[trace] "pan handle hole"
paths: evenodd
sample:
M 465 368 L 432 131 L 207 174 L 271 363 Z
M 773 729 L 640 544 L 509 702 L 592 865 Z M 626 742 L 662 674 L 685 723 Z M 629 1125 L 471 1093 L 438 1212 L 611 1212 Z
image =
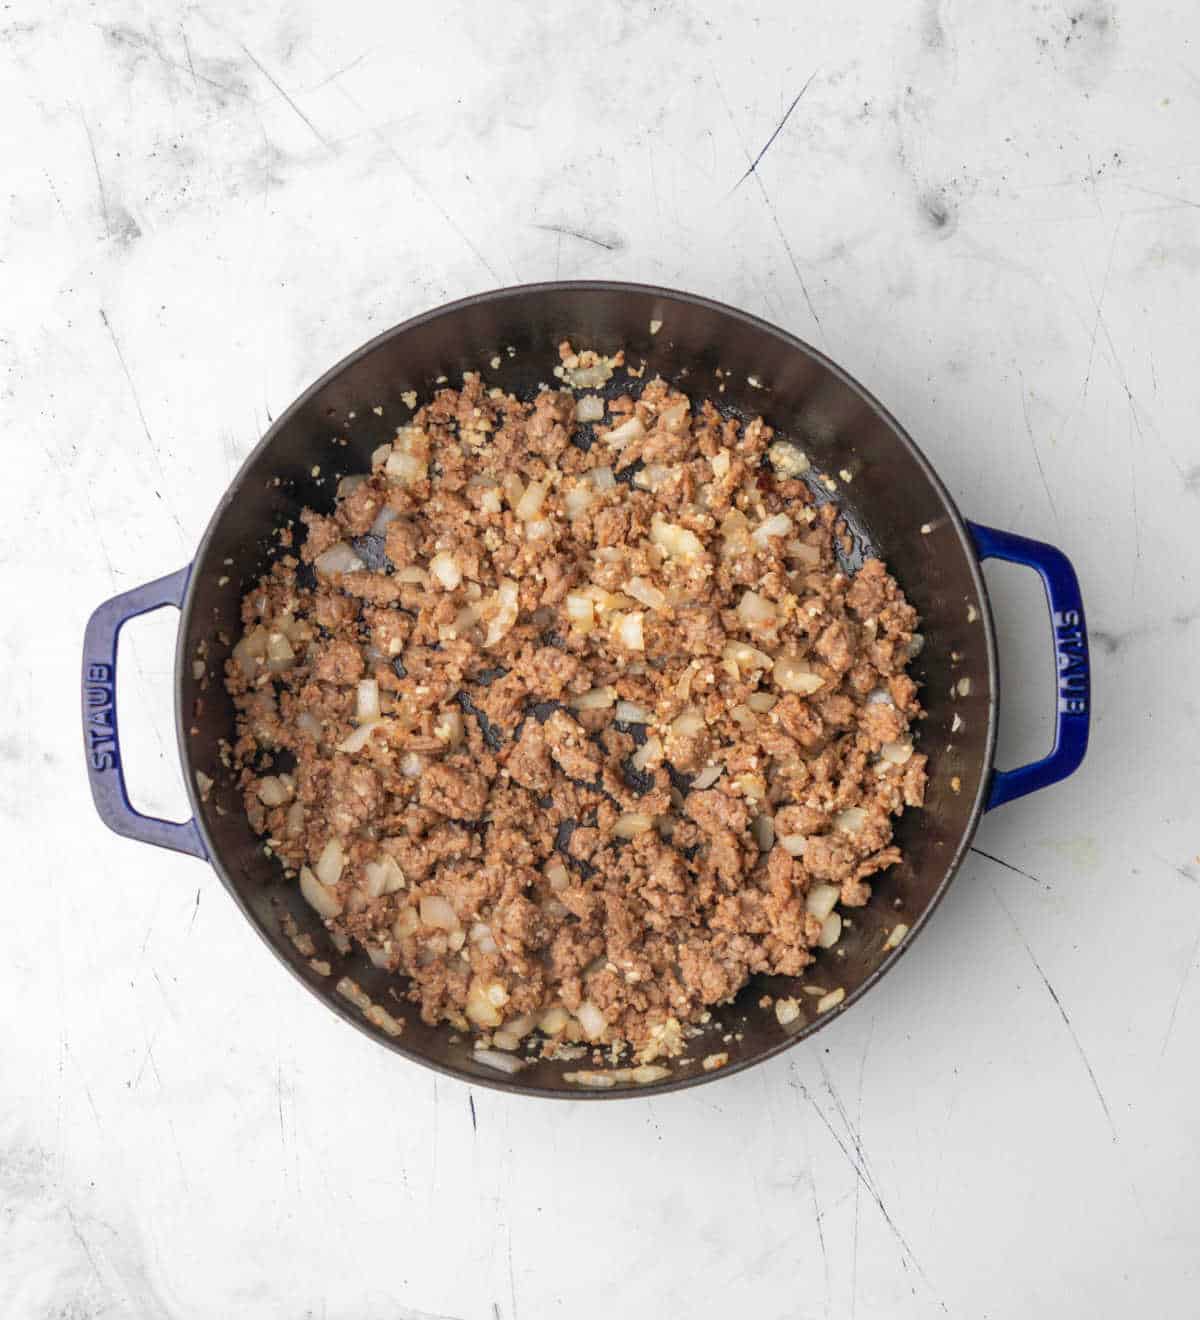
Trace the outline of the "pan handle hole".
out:
M 1000 769 L 1008 769 L 1042 759 L 1053 747 L 1054 711 L 1057 697 L 1053 642 L 1045 591 L 1039 576 L 1031 570 L 993 559 L 983 566 L 996 628 L 1001 694 L 995 764 Z
M 185 821 L 192 815 L 184 785 L 176 741 L 174 711 L 174 657 L 179 615 L 175 609 L 161 609 L 132 619 L 121 628 L 117 669 L 117 716 L 122 760 L 128 793 L 134 809 L 144 814 L 173 821 Z

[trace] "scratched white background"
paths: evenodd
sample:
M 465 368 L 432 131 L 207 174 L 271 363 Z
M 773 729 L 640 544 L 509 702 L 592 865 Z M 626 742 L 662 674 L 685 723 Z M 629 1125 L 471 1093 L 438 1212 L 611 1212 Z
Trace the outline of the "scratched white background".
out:
M 5 1320 L 189 1317 L 512 1320 L 559 1316 L 819 1318 L 1189 1316 L 1197 1311 L 1200 979 L 1197 649 L 1200 590 L 1196 335 L 1200 287 L 1200 13 L 1191 0 L 902 0 L 712 3 L 595 6 L 321 3 L 268 6 L 244 0 L 12 0 L 0 6 L 0 348 L 4 470 L 0 887 L 0 1315 Z M 205 866 L 109 836 L 93 815 L 82 770 L 75 703 L 80 632 L 96 602 L 186 562 L 216 501 L 269 420 L 330 363 L 388 324 L 462 293 L 554 276 L 635 278 L 703 292 L 766 316 L 824 347 L 903 418 L 971 516 L 1063 544 L 1080 568 L 1094 632 L 1096 722 L 1090 762 L 1076 780 L 986 819 L 974 854 L 918 947 L 867 1001 L 786 1059 L 678 1097 L 591 1107 L 472 1095 L 387 1055 L 329 1015 L 274 965 Z M 128 760 L 144 807 L 182 810 L 168 699 L 173 618 L 130 631 L 121 678 Z M 1049 712 L 1048 643 L 1036 586 L 1015 572 L 991 574 L 1004 631 L 1005 756 L 1038 751 Z M 807 86 L 753 174 L 735 186 Z

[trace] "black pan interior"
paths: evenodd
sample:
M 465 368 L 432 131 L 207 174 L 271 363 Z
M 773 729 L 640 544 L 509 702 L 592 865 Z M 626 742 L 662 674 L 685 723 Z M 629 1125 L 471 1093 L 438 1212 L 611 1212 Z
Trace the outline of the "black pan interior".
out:
M 269 945 L 312 991 L 355 1024 L 398 1052 L 476 1083 L 546 1095 L 581 1095 L 561 1074 L 584 1065 L 541 1062 L 510 1078 L 474 1060 L 470 1042 L 424 1025 L 395 982 L 358 952 L 340 955 L 294 885 L 286 885 L 247 824 L 220 757 L 221 740 L 232 740 L 233 710 L 219 681 L 200 685 L 191 665 L 202 647 L 210 674 L 219 675 L 238 633 L 240 598 L 279 550 L 273 529 L 297 519 L 303 506 L 332 507 L 339 476 L 368 469 L 370 453 L 412 415 L 400 396 L 411 389 L 425 399 L 441 376 L 457 383 L 464 371 L 481 371 L 489 382 L 526 397 L 551 383 L 560 340 L 608 353 L 624 348 L 629 363 L 663 375 L 691 393 L 746 415 L 762 414 L 777 431 L 801 444 L 837 489 L 816 488 L 841 504 L 859 546 L 882 554 L 921 614 L 928 643 L 914 667 L 928 714 L 920 728 L 920 746 L 931 758 L 927 807 L 906 813 L 896 831 L 906 861 L 876 880 L 874 898 L 805 979 L 811 984 L 846 990 L 842 1012 L 908 944 L 889 956 L 883 945 L 898 922 L 915 929 L 940 896 L 976 823 L 990 768 L 995 710 L 995 664 L 986 594 L 958 515 L 927 463 L 884 410 L 817 353 L 760 321 L 711 302 L 644 286 L 587 283 L 529 286 L 480 296 L 428 314 L 383 335 L 327 374 L 273 425 L 224 497 L 199 550 L 180 627 L 178 686 L 180 741 L 190 790 L 197 769 L 216 780 L 206 802 L 194 802 L 211 854 L 226 886 Z M 819 1026 L 814 999 L 788 978 L 758 979 L 713 1017 L 720 1022 L 689 1053 L 729 1052 L 729 1071 L 765 1057 Z M 406 1025 L 398 1040 L 373 1027 L 334 988 L 346 974 Z M 805 1013 L 786 1029 L 756 1004 L 763 992 L 798 995 Z M 321 976 L 282 928 L 286 913 L 332 970 Z M 709 1078 L 696 1061 L 641 1093 Z M 636 386 L 616 373 L 610 392 Z

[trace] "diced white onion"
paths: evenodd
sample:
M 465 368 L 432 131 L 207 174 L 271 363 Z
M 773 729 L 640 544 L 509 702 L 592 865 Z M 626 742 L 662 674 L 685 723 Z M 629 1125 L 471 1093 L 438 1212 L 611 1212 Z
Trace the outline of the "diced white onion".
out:
M 787 1026 L 801 1017 L 801 1010 L 798 1001 L 794 998 L 779 998 L 775 1004 L 775 1015 L 780 1026 Z
M 464 736 L 464 724 L 461 711 L 457 708 L 451 708 L 440 713 L 433 727 L 434 736 L 451 747 L 456 747 L 462 743 Z
M 609 432 L 605 438 L 610 444 L 623 446 L 634 440 L 643 438 L 646 433 L 644 426 L 635 414 L 630 416 L 626 421 L 615 427 Z
M 554 1005 L 544 1011 L 538 1020 L 538 1027 L 546 1034 L 551 1036 L 556 1035 L 565 1028 L 570 1019 L 570 1015 L 562 1005 Z
M 702 731 L 707 727 L 702 713 L 696 707 L 688 707 L 677 716 L 671 723 L 670 728 L 673 733 L 680 736 L 692 736 Z
M 356 753 L 364 748 L 375 730 L 382 727 L 382 721 L 376 720 L 358 726 L 351 734 L 337 744 L 337 750 L 346 753 Z
M 648 765 L 661 760 L 663 749 L 661 740 L 656 736 L 649 736 L 630 758 L 633 768 L 639 772 L 645 770 Z
M 567 593 L 565 603 L 567 616 L 573 626 L 584 632 L 589 632 L 594 624 L 594 603 L 591 598 L 580 593 Z
M 278 672 L 291 666 L 295 659 L 295 653 L 287 636 L 282 631 L 273 631 L 268 634 L 266 649 L 268 667 L 274 671 Z
M 750 709 L 757 713 L 767 713 L 777 704 L 778 698 L 775 694 L 768 692 L 755 692 L 748 695 L 746 703 Z
M 580 484 L 569 488 L 563 497 L 564 508 L 569 519 L 575 519 L 587 510 L 594 500 L 594 491 L 587 484 Z
M 389 952 L 384 946 L 370 945 L 366 945 L 366 951 L 371 962 L 376 968 L 387 969 L 390 959 Z
M 785 513 L 777 513 L 763 522 L 752 532 L 752 539 L 760 548 L 767 548 L 771 538 L 785 536 L 792 530 L 792 521 Z
M 389 480 L 405 485 L 411 485 L 424 479 L 427 474 L 427 463 L 413 454 L 393 449 L 384 466 L 384 470 Z
M 479 499 L 479 507 L 482 513 L 489 514 L 499 514 L 502 510 L 500 491 L 496 488 L 490 488 L 484 490 Z
M 356 697 L 356 718 L 360 724 L 369 722 L 379 719 L 381 715 L 378 681 L 371 679 L 364 679 L 357 682 Z
M 704 790 L 715 784 L 723 772 L 724 767 L 720 765 L 709 765 L 702 769 L 696 776 L 692 783 L 692 789 L 697 790 Z
M 913 754 L 913 746 L 911 742 L 902 741 L 884 743 L 881 748 L 881 755 L 884 760 L 893 764 L 900 765 L 906 764 Z
M 630 701 L 619 701 L 614 712 L 616 720 L 626 723 L 646 724 L 650 722 L 653 714 L 644 707 Z
M 824 883 L 814 885 L 810 888 L 805 897 L 806 911 L 823 922 L 834 909 L 840 895 L 840 890 L 839 886 Z
M 319 555 L 314 562 L 314 566 L 319 573 L 328 574 L 341 574 L 360 571 L 366 566 L 350 545 L 344 542 L 338 542 Z
M 390 854 L 384 853 L 375 861 L 367 863 L 364 868 L 367 879 L 366 892 L 371 899 L 386 893 L 396 892 L 405 887 L 405 876 L 398 863 Z
M 399 513 L 389 505 L 384 505 L 376 516 L 370 529 L 370 534 L 378 536 L 385 536 L 387 527 L 399 517 Z
M 671 466 L 660 464 L 648 464 L 642 468 L 634 475 L 633 484 L 640 489 L 651 491 L 657 490 L 672 474 L 674 470 Z
M 604 400 L 601 396 L 588 395 L 577 400 L 575 411 L 575 418 L 577 422 L 586 423 L 600 421 L 604 416 L 606 408 Z
M 834 827 L 845 833 L 855 833 L 861 829 L 867 818 L 867 811 L 861 807 L 851 807 L 837 813 L 833 819 Z
M 774 602 L 754 591 L 748 589 L 743 594 L 737 606 L 737 614 L 741 622 L 752 629 L 774 627 L 778 618 L 778 608 Z
M 618 817 L 613 826 L 613 834 L 619 838 L 630 839 L 651 829 L 654 823 L 653 817 L 640 813 L 625 813 Z
M 503 1030 L 510 1035 L 514 1037 L 519 1041 L 529 1034 L 534 1028 L 537 1019 L 535 1014 L 529 1013 L 512 1018 L 505 1022 Z
M 601 1037 L 607 1025 L 604 1015 L 598 1007 L 588 1000 L 583 1000 L 575 1014 L 589 1040 L 596 1040 Z
M 291 839 L 297 837 L 302 833 L 304 825 L 304 810 L 302 802 L 296 799 L 288 809 L 285 825 L 285 835 Z
M 479 1062 L 498 1071 L 513 1075 L 519 1072 L 526 1066 L 524 1060 L 512 1054 L 489 1049 L 478 1049 L 474 1051 L 473 1058 Z
M 778 836 L 778 842 L 792 857 L 803 857 L 808 840 L 807 836 L 796 834 Z
M 299 882 L 302 895 L 320 916 L 327 919 L 339 915 L 343 907 L 333 892 L 319 881 L 311 869 L 306 866 L 301 866 L 299 874 Z
M 498 949 L 489 926 L 481 922 L 476 922 L 471 927 L 469 937 L 472 944 L 478 948 L 480 952 L 486 955 L 498 953 Z
M 400 758 L 399 768 L 402 775 L 409 778 L 418 778 L 424 770 L 424 763 L 419 753 L 409 751 Z
M 824 682 L 820 675 L 813 672 L 808 662 L 792 654 L 783 654 L 774 661 L 773 678 L 776 685 L 785 692 L 794 692 L 806 695 L 811 694 L 820 689 Z
M 646 579 L 641 577 L 634 577 L 624 584 L 623 590 L 634 599 L 652 609 L 659 610 L 663 609 L 668 603 L 665 594 Z
M 772 817 L 765 814 L 759 814 L 752 823 L 752 833 L 761 852 L 769 852 L 773 846 L 775 839 L 775 825 Z
M 613 469 L 609 466 L 601 466 L 592 469 L 586 474 L 588 480 L 599 493 L 616 487 L 616 481 Z
M 750 529 L 749 521 L 744 513 L 734 507 L 728 510 L 721 522 L 720 531 L 722 539 L 721 553 L 724 558 L 730 558 L 747 552 L 750 547 L 749 535 Z
M 618 1068 L 618 1081 L 630 1081 L 639 1086 L 647 1086 L 656 1081 L 661 1081 L 665 1077 L 671 1076 L 671 1069 L 665 1068 L 660 1064 L 638 1064 L 637 1068 Z
M 610 379 L 613 373 L 611 363 L 606 359 L 602 359 L 590 364 L 564 368 L 562 375 L 572 388 L 597 388 Z
M 577 1070 L 563 1073 L 563 1079 L 572 1084 L 597 1089 L 610 1089 L 615 1086 L 618 1080 L 618 1069 L 606 1072 L 594 1070 Z
M 757 730 L 757 721 L 754 713 L 745 703 L 740 703 L 731 709 L 730 715 L 745 732 L 752 735 Z
M 819 565 L 821 556 L 819 548 L 797 540 L 791 540 L 786 547 L 786 557 L 806 566 L 813 567 Z
M 831 912 L 824 920 L 817 941 L 818 946 L 822 948 L 830 948 L 838 942 L 842 933 L 842 918 L 836 910 Z
M 818 1000 L 816 1007 L 817 1013 L 823 1013 L 840 1004 L 845 997 L 845 991 L 843 987 L 838 987 Z
M 669 556 L 673 558 L 685 559 L 697 556 L 703 552 L 703 545 L 695 533 L 678 525 L 666 521 L 656 514 L 652 517 L 650 541 L 661 548 Z
M 499 642 L 515 624 L 518 616 L 518 588 L 516 583 L 508 579 L 502 579 L 492 598 L 495 603 L 495 610 L 490 620 L 484 645 L 490 647 Z
M 317 879 L 326 886 L 335 885 L 341 876 L 345 861 L 344 851 L 340 840 L 334 837 L 327 842 L 314 867 Z
M 883 946 L 884 952 L 898 947 L 908 933 L 909 927 L 905 923 L 900 923 L 890 932 Z
M 617 696 L 616 689 L 611 686 L 602 686 L 588 691 L 571 699 L 570 704 L 573 709 L 581 710 L 606 709 L 614 704 Z
M 421 923 L 427 926 L 451 932 L 460 929 L 460 923 L 453 907 L 445 897 L 437 895 L 426 895 L 421 897 L 419 907 Z
M 451 553 L 444 551 L 434 555 L 429 564 L 430 575 L 445 589 L 451 591 L 457 588 L 462 580 L 462 573 L 456 560 Z
M 548 483 L 533 481 L 524 490 L 514 509 L 514 516 L 521 521 L 527 521 L 536 518 L 542 507 L 548 490 Z
M 757 670 L 770 669 L 774 663 L 771 656 L 746 642 L 732 640 L 726 642 L 722 649 L 722 660 L 727 671 L 736 678 Z M 730 670 L 731 664 L 736 673 Z
M 618 613 L 614 617 L 616 624 L 616 635 L 621 645 L 630 650 L 644 650 L 643 615 L 641 611 L 633 611 L 625 614 Z
M 259 799 L 263 804 L 269 807 L 281 806 L 288 801 L 291 795 L 288 789 L 280 778 L 276 776 L 266 776 L 259 781 L 256 792 Z

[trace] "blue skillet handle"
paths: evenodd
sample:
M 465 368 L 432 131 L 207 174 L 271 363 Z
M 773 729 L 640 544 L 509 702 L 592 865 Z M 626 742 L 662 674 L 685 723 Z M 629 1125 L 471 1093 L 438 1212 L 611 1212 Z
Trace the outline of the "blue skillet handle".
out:
M 116 833 L 139 841 L 174 850 L 207 860 L 207 854 L 194 820 L 178 823 L 142 815 L 130 805 L 120 755 L 116 707 L 116 670 L 118 635 L 123 625 L 132 618 L 165 606 L 181 607 L 191 569 L 190 564 L 179 571 L 116 596 L 98 607 L 88 622 L 84 638 L 82 680 L 82 705 L 84 746 L 91 789 L 96 808 L 103 822 Z
M 1090 717 L 1090 666 L 1084 611 L 1077 575 L 1067 557 L 1055 546 L 974 523 L 967 523 L 980 559 L 996 558 L 1036 570 L 1045 584 L 1053 630 L 1057 672 L 1057 700 L 1055 741 L 1052 751 L 1043 759 L 1009 771 L 994 771 L 986 810 L 1051 785 L 1072 774 L 1083 761 L 1088 744 Z

